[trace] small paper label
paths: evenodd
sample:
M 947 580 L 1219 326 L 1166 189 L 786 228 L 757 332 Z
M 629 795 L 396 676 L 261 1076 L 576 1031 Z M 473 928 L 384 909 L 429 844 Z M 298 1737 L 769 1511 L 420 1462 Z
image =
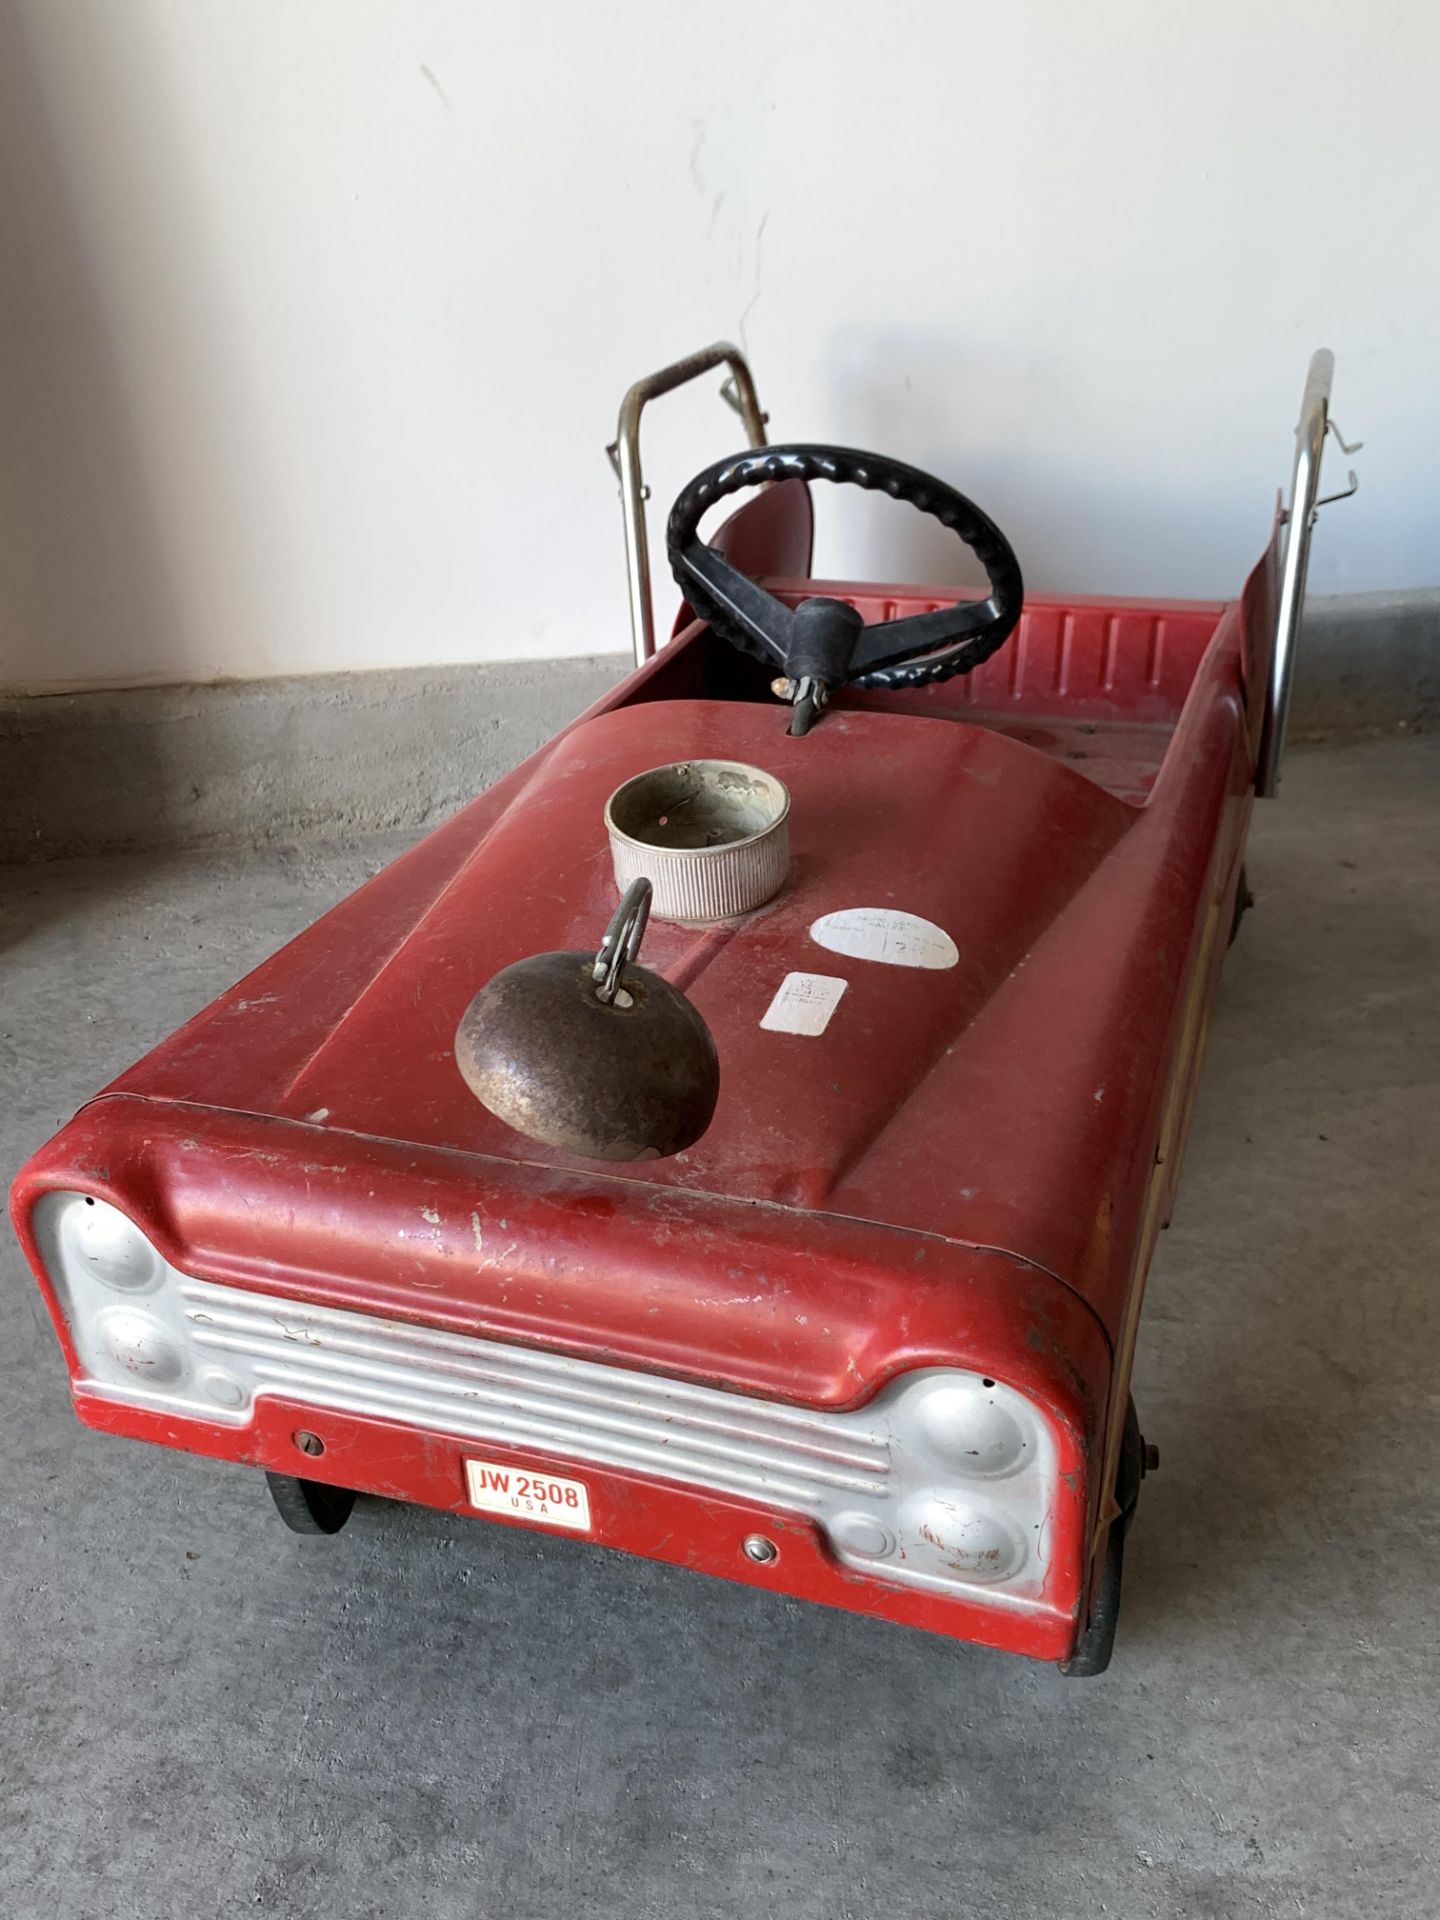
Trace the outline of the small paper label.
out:
M 814 1037 L 824 1032 L 848 984 L 845 979 L 802 972 L 791 972 L 782 983 L 759 1024 L 764 1029 Z
M 853 908 L 826 914 L 811 925 L 810 934 L 817 944 L 845 956 L 888 964 L 931 970 L 949 969 L 957 964 L 960 955 L 954 941 L 942 928 L 916 915 L 886 908 Z

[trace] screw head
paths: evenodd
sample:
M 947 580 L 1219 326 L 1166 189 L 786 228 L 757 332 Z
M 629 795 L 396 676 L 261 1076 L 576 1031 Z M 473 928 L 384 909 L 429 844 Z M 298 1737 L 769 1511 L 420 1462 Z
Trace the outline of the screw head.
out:
M 773 1541 L 763 1535 L 751 1534 L 743 1541 L 743 1551 L 747 1558 L 756 1564 L 765 1565 L 774 1563 L 779 1557 L 779 1548 Z
M 319 1436 L 309 1430 L 298 1430 L 292 1436 L 295 1445 L 304 1454 L 313 1457 L 323 1454 L 325 1450 L 324 1442 Z

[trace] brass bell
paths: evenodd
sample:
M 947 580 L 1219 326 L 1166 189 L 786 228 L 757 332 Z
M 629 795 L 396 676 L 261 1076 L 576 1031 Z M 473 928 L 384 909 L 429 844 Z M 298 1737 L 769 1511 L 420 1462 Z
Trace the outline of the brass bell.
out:
M 719 1091 L 719 1059 L 708 1027 L 685 993 L 635 961 L 648 919 L 652 883 L 642 876 L 629 886 L 596 954 L 566 950 L 533 955 L 502 970 L 475 996 L 460 1021 L 455 1040 L 456 1065 L 473 1093 L 497 1118 L 532 1139 L 594 1160 L 627 1161 L 670 1156 L 698 1141 L 711 1121 Z

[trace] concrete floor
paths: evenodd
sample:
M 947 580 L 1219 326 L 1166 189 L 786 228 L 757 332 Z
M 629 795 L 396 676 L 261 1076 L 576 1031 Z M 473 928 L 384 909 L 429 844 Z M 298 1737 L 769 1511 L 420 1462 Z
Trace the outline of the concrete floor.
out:
M 1165 1458 L 1133 1529 L 1116 1667 L 1097 1682 L 556 1540 L 369 1502 L 331 1542 L 290 1537 L 251 1473 L 85 1433 L 72 1421 L 55 1344 L 13 1243 L 0 1256 L 4 1549 L 0 1562 L 0 1906 L 7 1915 L 132 1920 L 221 1912 L 429 1919 L 785 1915 L 787 1920 L 1098 1915 L 1392 1920 L 1440 1911 L 1436 1635 L 1440 1566 L 1440 1316 L 1434 1270 L 1440 1243 L 1440 739 L 1295 754 L 1282 803 L 1262 809 L 1250 871 L 1259 900 L 1230 959 L 1176 1219 L 1155 1263 L 1136 1396 Z M 121 859 L 12 873 L 5 917 L 3 1166 L 8 1172 L 103 1080 L 389 856 L 395 837 L 352 847 Z

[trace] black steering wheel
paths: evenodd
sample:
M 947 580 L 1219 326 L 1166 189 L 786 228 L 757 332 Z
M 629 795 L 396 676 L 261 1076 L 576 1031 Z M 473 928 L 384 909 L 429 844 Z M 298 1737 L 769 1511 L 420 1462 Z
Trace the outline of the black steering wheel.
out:
M 922 686 L 970 671 L 991 656 L 1014 630 L 1022 610 L 1023 584 L 1020 567 L 1008 540 L 980 508 L 947 484 L 895 459 L 823 444 L 762 447 L 719 462 L 698 475 L 679 495 L 668 519 L 667 546 L 674 575 L 691 607 L 729 642 L 779 668 L 778 690 L 795 705 L 790 732 L 803 735 L 839 685 L 892 689 Z M 807 599 L 792 611 L 698 538 L 699 521 L 714 502 L 748 487 L 785 479 L 826 480 L 889 493 L 953 529 L 985 566 L 991 591 L 986 600 L 962 600 L 945 609 L 867 626 L 858 612 L 844 601 L 821 597 Z

